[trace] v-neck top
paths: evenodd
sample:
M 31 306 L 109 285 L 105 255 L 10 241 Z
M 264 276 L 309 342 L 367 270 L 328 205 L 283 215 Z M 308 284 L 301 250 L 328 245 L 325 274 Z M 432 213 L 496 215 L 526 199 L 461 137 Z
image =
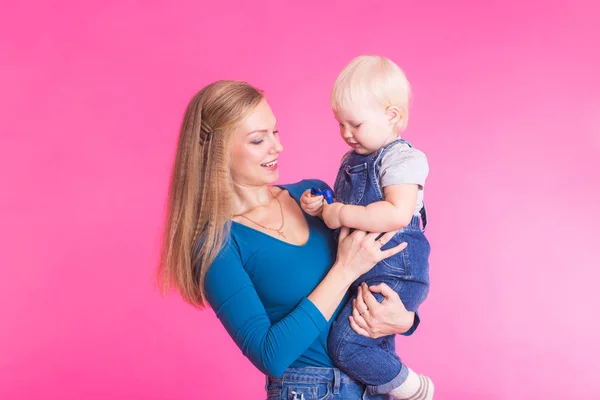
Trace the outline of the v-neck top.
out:
M 329 322 L 307 297 L 327 274 L 336 259 L 337 245 L 330 230 L 320 218 L 313 217 L 303 212 L 308 224 L 309 238 L 304 245 L 290 244 L 260 231 L 239 223 L 232 223 L 229 238 L 206 274 L 205 287 L 208 302 L 232 338 L 247 358 L 264 373 L 271 376 L 280 376 L 287 367 L 334 367 L 327 351 L 327 338 L 331 325 L 347 298 L 343 300 Z M 297 183 L 281 186 L 299 204 L 302 193 L 309 188 L 329 189 L 327 184 L 319 180 L 304 180 Z

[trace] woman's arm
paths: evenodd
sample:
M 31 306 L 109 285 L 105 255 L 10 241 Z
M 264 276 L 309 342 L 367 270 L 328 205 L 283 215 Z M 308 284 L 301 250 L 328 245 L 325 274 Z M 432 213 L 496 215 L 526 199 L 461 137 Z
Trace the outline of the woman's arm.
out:
M 345 227 L 340 231 L 337 260 L 327 275 L 308 297 L 315 305 L 327 320 L 331 318 L 352 282 L 371 269 L 376 263 L 401 251 L 405 248 L 407 244 L 402 244 L 385 251 L 381 251 L 382 244 L 388 243 L 396 232 L 389 232 L 383 235 L 380 240 L 376 241 L 378 233 L 367 233 L 358 230 L 349 235 L 349 228 Z
M 238 251 L 232 243 L 227 244 L 228 248 L 218 257 L 207 272 L 205 284 L 208 302 L 215 311 L 217 316 L 243 353 L 257 368 L 267 375 L 278 376 L 308 348 L 320 334 L 344 297 L 350 284 L 379 261 L 400 252 L 407 245 L 403 244 L 385 251 L 381 251 L 381 243 L 376 241 L 377 233 L 368 234 L 357 230 L 350 235 L 346 227 L 340 234 L 337 260 L 327 275 L 309 296 L 301 300 L 297 307 L 277 323 L 272 324 L 250 278 L 244 269 Z M 385 243 L 391 239 L 395 232 L 390 232 L 381 237 Z
M 205 281 L 206 296 L 209 303 L 228 333 L 245 356 L 264 374 L 278 376 L 308 348 L 328 322 L 310 300 L 305 298 L 286 316 L 278 322 L 272 324 L 251 280 L 244 268 L 234 244 L 230 242 L 207 271 Z

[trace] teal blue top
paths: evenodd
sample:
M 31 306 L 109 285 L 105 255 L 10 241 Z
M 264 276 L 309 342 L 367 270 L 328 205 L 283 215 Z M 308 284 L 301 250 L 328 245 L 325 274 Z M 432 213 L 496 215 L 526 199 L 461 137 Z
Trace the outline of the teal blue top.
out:
M 337 245 L 333 239 L 332 234 L 321 219 L 304 214 L 309 228 L 309 239 L 303 246 L 293 245 L 239 223 L 233 222 L 229 239 L 207 272 L 205 279 L 205 289 L 208 302 L 232 338 L 244 354 L 259 370 L 270 376 L 279 376 L 289 367 L 334 367 L 327 351 L 327 338 L 331 325 L 346 299 L 342 302 L 329 322 L 307 297 L 326 275 L 336 259 Z M 327 183 L 317 180 L 304 180 L 298 183 L 282 186 L 298 203 L 303 192 L 312 187 L 328 189 Z M 416 328 L 416 323 L 409 334 Z

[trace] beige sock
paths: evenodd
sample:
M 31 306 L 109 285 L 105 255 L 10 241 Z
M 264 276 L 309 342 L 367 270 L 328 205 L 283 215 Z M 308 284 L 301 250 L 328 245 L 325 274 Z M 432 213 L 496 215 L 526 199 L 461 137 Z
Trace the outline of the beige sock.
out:
M 434 386 L 430 378 L 425 376 L 416 374 L 415 372 L 409 369 L 408 377 L 403 384 L 393 390 L 389 393 L 394 399 L 401 400 L 429 400 L 433 399 L 434 390 Z

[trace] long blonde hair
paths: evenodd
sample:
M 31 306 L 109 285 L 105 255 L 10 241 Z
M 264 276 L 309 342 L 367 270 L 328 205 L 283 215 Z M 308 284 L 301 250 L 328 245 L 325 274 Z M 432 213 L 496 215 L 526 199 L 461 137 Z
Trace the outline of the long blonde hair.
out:
M 174 287 L 185 300 L 198 308 L 206 305 L 204 282 L 207 271 L 228 238 L 232 215 L 230 200 L 232 196 L 232 186 L 229 168 L 229 150 L 232 130 L 264 99 L 262 92 L 245 82 L 233 81 L 217 81 L 205 87 L 192 98 L 186 110 L 180 132 L 170 184 L 167 211 L 162 243 L 162 252 L 157 273 L 159 284 L 165 293 Z

